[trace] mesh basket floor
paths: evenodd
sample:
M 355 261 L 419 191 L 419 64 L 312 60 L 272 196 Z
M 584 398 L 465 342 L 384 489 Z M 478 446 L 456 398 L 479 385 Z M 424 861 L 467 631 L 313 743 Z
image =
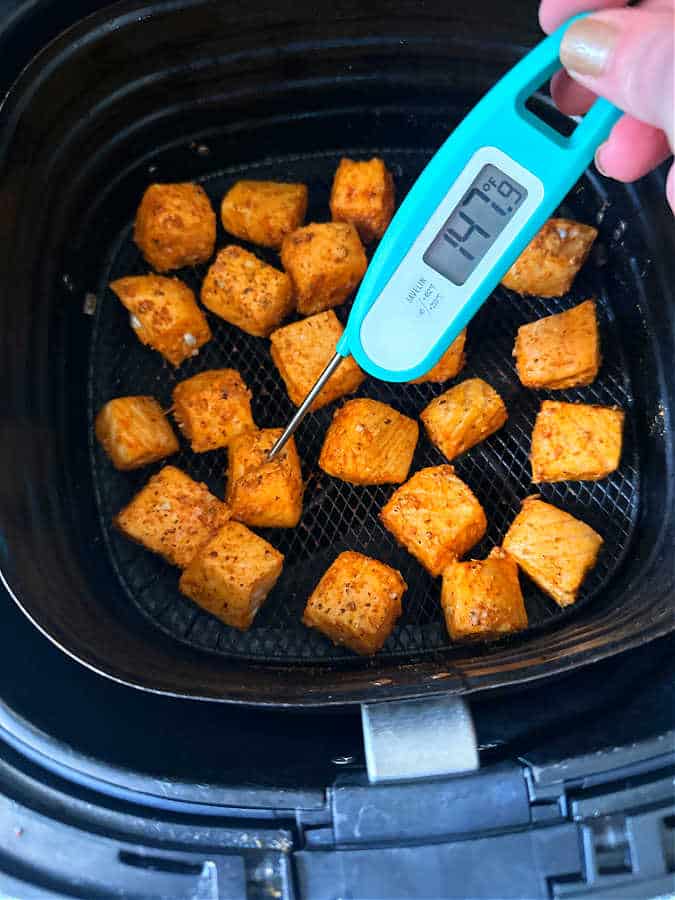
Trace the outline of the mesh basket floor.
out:
M 503 538 L 523 499 L 536 491 L 530 480 L 529 439 L 540 401 L 545 397 L 621 406 L 628 413 L 621 468 L 601 482 L 568 482 L 541 486 L 538 492 L 547 500 L 583 519 L 606 539 L 597 564 L 584 583 L 576 607 L 561 610 L 523 575 L 521 579 L 531 630 L 554 627 L 602 592 L 627 552 L 638 510 L 638 473 L 632 417 L 632 395 L 622 362 L 621 344 L 607 294 L 601 254 L 595 253 L 566 297 L 550 300 L 520 297 L 498 288 L 469 326 L 466 366 L 459 377 L 481 376 L 496 388 L 509 408 L 509 420 L 500 431 L 453 462 L 458 474 L 471 488 L 485 508 L 489 524 L 485 538 L 469 555 L 480 559 Z M 379 655 L 404 662 L 413 657 L 452 650 L 439 606 L 440 580 L 432 579 L 380 524 L 377 515 L 395 487 L 355 487 L 326 476 L 316 465 L 323 438 L 336 404 L 308 417 L 296 437 L 307 484 L 302 520 L 296 529 L 259 532 L 285 555 L 284 572 L 250 630 L 243 634 L 222 624 L 178 593 L 178 571 L 117 533 L 111 523 L 114 516 L 161 464 L 130 473 L 118 473 L 91 438 L 91 459 L 101 522 L 113 567 L 128 598 L 155 625 L 174 638 L 200 650 L 260 662 L 314 664 L 353 660 L 354 656 L 301 624 L 300 619 L 308 594 L 336 555 L 345 548 L 361 551 L 399 568 L 408 584 L 403 616 Z M 251 337 L 209 314 L 214 339 L 177 371 L 135 339 L 125 311 L 105 284 L 115 278 L 149 271 L 131 239 L 131 226 L 110 251 L 99 291 L 91 351 L 89 398 L 90 435 L 97 410 L 109 399 L 130 394 L 152 394 L 168 409 L 175 383 L 208 368 L 237 367 L 252 391 L 254 420 L 261 427 L 282 427 L 294 410 L 270 357 L 268 341 Z M 555 392 L 529 391 L 518 382 L 511 354 L 518 325 L 568 308 L 589 296 L 597 297 L 604 360 L 598 380 L 587 388 Z M 341 155 L 382 155 L 394 172 L 399 197 L 403 197 L 431 155 L 431 151 L 359 150 L 280 159 L 217 173 L 202 182 L 216 208 L 229 185 L 240 176 L 305 181 L 311 192 L 307 221 L 327 220 L 330 182 Z M 418 416 L 426 404 L 450 385 L 391 385 L 368 378 L 357 394 L 388 402 L 407 415 Z M 168 461 L 208 484 L 215 494 L 223 496 L 226 451 L 193 454 L 181 438 L 181 452 Z M 582 221 L 591 221 L 586 210 L 599 208 L 590 184 L 581 181 L 561 211 Z M 412 470 L 446 461 L 421 431 Z M 205 266 L 176 273 L 197 292 L 206 270 Z M 258 254 L 279 266 L 277 255 L 255 249 Z M 219 229 L 218 248 L 232 241 Z M 349 309 L 335 310 L 344 321 Z

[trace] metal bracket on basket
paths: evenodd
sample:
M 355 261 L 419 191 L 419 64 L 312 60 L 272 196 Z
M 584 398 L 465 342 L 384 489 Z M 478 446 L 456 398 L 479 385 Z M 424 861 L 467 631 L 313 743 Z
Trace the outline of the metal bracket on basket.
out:
M 409 700 L 361 705 L 362 722 L 368 778 L 371 783 L 424 778 L 473 771 L 479 768 L 479 757 L 475 731 L 469 706 L 462 697 L 450 696 L 425 700 Z

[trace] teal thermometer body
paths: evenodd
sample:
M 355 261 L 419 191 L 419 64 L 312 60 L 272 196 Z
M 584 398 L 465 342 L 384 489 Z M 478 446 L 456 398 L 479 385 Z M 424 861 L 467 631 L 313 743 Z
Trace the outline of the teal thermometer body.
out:
M 560 67 L 559 48 L 567 23 L 533 49 L 481 99 L 430 161 L 406 197 L 381 240 L 355 298 L 345 332 L 336 349 L 341 356 L 352 355 L 361 368 L 379 379 L 400 383 L 421 376 L 431 368 L 466 325 L 591 162 L 595 151 L 622 113 L 605 100 L 598 99 L 568 138 L 560 134 L 526 108 L 526 101 L 538 87 Z
M 582 174 L 622 113 L 604 99 L 598 99 L 568 138 L 558 133 L 525 107 L 529 96 L 560 67 L 559 50 L 568 22 L 531 51 L 484 96 L 439 149 L 407 195 L 380 242 L 357 293 L 349 319 L 334 356 L 270 452 L 270 460 L 276 456 L 303 419 L 314 400 L 343 357 L 351 355 L 363 370 L 383 381 L 405 382 L 425 374 L 441 357 Z

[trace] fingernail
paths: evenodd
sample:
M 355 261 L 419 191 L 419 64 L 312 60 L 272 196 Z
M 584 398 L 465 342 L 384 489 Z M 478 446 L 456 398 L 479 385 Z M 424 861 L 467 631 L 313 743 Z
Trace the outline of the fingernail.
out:
M 594 159 L 594 163 L 596 168 L 601 175 L 608 177 L 606 172 L 601 162 L 601 154 L 603 150 L 607 143 L 602 143 L 597 149 L 595 153 Z
M 604 72 L 617 38 L 617 31 L 614 26 L 604 21 L 589 17 L 575 21 L 568 29 L 561 42 L 560 55 L 561 61 L 566 69 L 571 72 L 591 76 L 599 76 Z

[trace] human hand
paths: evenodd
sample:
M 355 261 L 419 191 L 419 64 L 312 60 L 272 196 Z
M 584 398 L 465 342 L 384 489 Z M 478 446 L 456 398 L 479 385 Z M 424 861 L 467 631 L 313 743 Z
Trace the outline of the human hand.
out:
M 542 27 L 548 34 L 576 13 L 593 9 L 594 14 L 572 24 L 563 38 L 560 55 L 565 69 L 555 75 L 550 86 L 553 99 L 562 112 L 572 115 L 585 113 L 597 95 L 603 96 L 625 112 L 596 153 L 596 165 L 600 172 L 614 179 L 629 182 L 642 177 L 669 157 L 675 148 L 674 117 L 675 0 L 646 0 L 637 7 L 626 8 L 626 0 L 541 0 L 539 18 Z M 671 165 L 667 179 L 666 192 L 669 204 L 675 213 L 675 165 Z

